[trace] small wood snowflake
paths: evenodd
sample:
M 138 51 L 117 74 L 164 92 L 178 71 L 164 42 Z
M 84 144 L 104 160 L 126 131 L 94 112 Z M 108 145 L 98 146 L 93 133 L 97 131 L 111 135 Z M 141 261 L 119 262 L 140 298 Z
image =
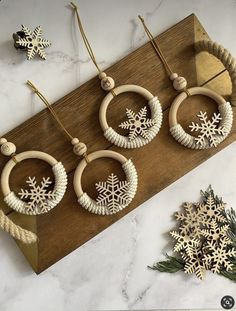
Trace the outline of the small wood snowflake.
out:
M 184 271 L 189 274 L 195 273 L 198 278 L 202 280 L 203 280 L 204 276 L 205 276 L 206 268 L 203 258 L 204 254 L 201 247 L 197 247 L 192 250 L 192 254 L 191 257 L 188 256 L 184 254 L 182 254 L 182 257 L 185 262 Z
M 148 128 L 149 128 L 155 125 L 155 121 L 146 118 L 147 112 L 147 107 L 145 106 L 136 114 L 131 110 L 130 109 L 126 109 L 126 113 L 128 118 L 128 121 L 126 121 L 120 124 L 119 127 L 130 130 L 129 131 L 129 140 L 133 140 L 138 136 L 148 139 L 150 138 L 150 134 L 148 130 Z
M 204 218 L 209 220 L 218 222 L 223 223 L 227 222 L 227 220 L 223 212 L 225 209 L 225 204 L 221 202 L 216 202 L 212 194 L 208 194 L 210 195 L 208 196 L 206 202 L 202 202 L 198 204 L 198 208 Z
M 125 181 L 119 181 L 118 177 L 114 174 L 112 173 L 108 178 L 106 182 L 100 182 L 96 183 L 96 188 L 99 194 L 97 199 L 96 200 L 98 204 L 102 205 L 106 205 L 111 215 L 112 214 L 117 212 L 120 210 L 120 206 L 128 204 L 131 200 L 127 192 L 129 188 L 129 182 Z
M 200 242 L 197 238 L 186 235 L 181 234 L 180 232 L 173 231 L 169 233 L 172 234 L 170 235 L 178 241 L 175 246 L 174 249 L 175 252 L 179 252 L 184 250 L 189 257 L 191 258 L 193 254 L 193 249 L 199 246 Z
M 52 184 L 49 177 L 47 178 L 43 178 L 40 185 L 38 185 L 35 177 L 31 178 L 30 176 L 26 182 L 29 186 L 31 190 L 25 190 L 23 189 L 18 193 L 21 199 L 29 199 L 26 203 L 26 208 L 27 212 L 32 212 L 36 211 L 39 213 L 43 213 L 47 212 L 50 208 L 48 204 L 49 199 L 50 200 L 55 200 L 56 198 L 56 191 L 47 191 L 48 187 Z
M 227 234 L 229 230 L 229 225 L 225 225 L 221 226 L 215 221 L 213 220 L 211 224 L 210 228 L 204 229 L 201 230 L 202 237 L 203 236 L 207 238 L 207 240 L 215 242 L 215 243 L 221 240 L 222 238 L 227 239 L 230 241 Z M 232 241 L 231 242 L 232 244 Z
M 205 112 L 200 111 L 198 115 L 197 115 L 200 121 L 202 121 L 200 124 L 192 122 L 189 126 L 190 130 L 191 128 L 191 132 L 193 131 L 200 132 L 200 134 L 195 139 L 196 143 L 203 146 L 206 138 L 208 140 L 211 147 L 215 147 L 218 145 L 219 141 L 219 135 L 221 136 L 226 134 L 226 130 L 223 126 L 218 127 L 220 120 L 222 119 L 220 113 L 216 114 L 215 112 L 211 120 L 207 120 L 207 113 Z
M 18 37 L 18 39 L 15 43 L 20 47 L 22 47 L 27 49 L 27 58 L 28 60 L 32 59 L 37 53 L 42 59 L 46 59 L 46 54 L 44 50 L 44 48 L 48 47 L 52 44 L 47 40 L 42 38 L 42 27 L 40 26 L 36 27 L 36 28 L 33 32 L 27 27 L 23 25 L 22 26 L 22 30 L 21 30 L 25 35 L 26 36 L 22 38 Z
M 232 263 L 229 258 L 236 257 L 236 249 L 228 246 L 232 243 L 226 238 L 224 237 L 220 239 L 219 243 L 216 244 L 213 240 L 208 242 L 208 248 L 210 252 L 210 254 L 205 254 L 203 260 L 205 262 L 210 266 L 210 270 L 215 273 L 219 273 L 220 271 L 223 267 L 228 271 L 232 270 Z
M 210 225 L 211 223 L 203 214 L 201 210 L 197 208 L 196 204 L 187 202 L 183 204 L 184 212 L 185 213 L 177 212 L 175 214 L 175 218 L 180 221 L 181 221 L 179 228 L 180 232 L 184 234 L 185 235 L 194 236 L 199 239 L 200 238 L 202 234 L 202 230 L 203 226 Z

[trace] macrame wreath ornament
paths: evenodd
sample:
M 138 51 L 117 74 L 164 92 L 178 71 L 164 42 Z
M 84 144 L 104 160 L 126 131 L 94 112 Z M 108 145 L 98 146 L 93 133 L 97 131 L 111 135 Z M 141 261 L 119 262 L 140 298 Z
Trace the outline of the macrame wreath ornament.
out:
M 75 11 L 80 32 L 90 57 L 97 69 L 101 87 L 107 94 L 102 101 L 99 112 L 99 118 L 101 127 L 104 133 L 104 137 L 109 141 L 118 147 L 131 149 L 135 148 L 139 148 L 147 144 L 156 137 L 161 127 L 163 116 L 162 108 L 159 100 L 157 96 L 153 96 L 148 90 L 140 86 L 131 84 L 123 85 L 115 87 L 115 81 L 104 72 L 100 68 L 96 60 L 94 53 L 86 35 L 79 15 L 77 6 L 71 2 L 71 5 Z M 127 108 L 126 111 L 127 120 L 118 125 L 120 127 L 128 131 L 128 135 L 125 136 L 118 133 L 108 124 L 107 117 L 107 109 L 113 99 L 121 94 L 127 92 L 136 93 L 143 97 L 147 102 L 147 106 L 142 107 L 136 115 L 131 109 Z M 151 117 L 147 119 L 147 107 L 150 111 Z
M 228 136 L 231 130 L 233 121 L 233 114 L 231 106 L 236 104 L 236 61 L 229 52 L 220 45 L 210 40 L 203 40 L 196 43 L 195 46 L 197 52 L 206 51 L 219 59 L 228 71 L 232 82 L 232 87 L 231 104 L 225 100 L 222 96 L 207 88 L 203 87 L 195 87 L 187 88 L 187 80 L 183 77 L 179 76 L 177 73 L 173 72 L 157 42 L 146 25 L 143 18 L 139 16 L 145 31 L 150 40 L 150 43 L 161 60 L 164 66 L 169 78 L 172 82 L 173 88 L 179 93 L 175 98 L 171 105 L 169 113 L 169 125 L 171 134 L 179 143 L 188 148 L 195 149 L 206 149 L 217 146 L 220 143 Z M 196 95 L 203 95 L 208 97 L 215 101 L 218 106 L 218 112 L 213 115 L 212 119 L 209 119 L 206 112 L 201 111 L 198 113 L 199 123 L 192 122 L 189 126 L 190 130 L 197 133 L 197 137 L 190 134 L 185 131 L 180 123 L 178 123 L 177 117 L 178 109 L 187 97 L 195 96 Z
M 75 172 L 74 179 L 74 188 L 78 198 L 78 202 L 87 210 L 92 213 L 103 215 L 109 215 L 114 214 L 122 210 L 127 207 L 134 197 L 136 193 L 137 188 L 138 178 L 136 170 L 134 165 L 131 160 L 127 160 L 124 156 L 116 152 L 107 150 L 102 150 L 89 154 L 87 163 L 84 158 L 79 164 Z M 98 193 L 97 199 L 93 200 L 87 193 L 83 192 L 81 182 L 82 174 L 88 163 L 89 162 L 104 157 L 112 158 L 117 161 L 121 164 L 126 176 L 126 181 L 120 181 L 115 174 L 112 173 L 105 182 L 101 181 L 96 184 L 96 188 Z
M 11 158 L 4 167 L 1 176 L 1 187 L 4 199 L 4 201 L 9 207 L 17 212 L 28 215 L 40 215 L 48 212 L 58 204 L 62 199 L 65 193 L 67 186 L 67 175 L 64 166 L 53 157 L 46 153 L 38 151 L 28 151 L 16 154 L 16 147 L 12 142 L 8 142 L 6 138 L 0 138 L 1 153 L 6 156 L 12 157 Z M 10 189 L 9 181 L 11 173 L 15 166 L 20 164 L 23 161 L 29 159 L 38 159 L 46 162 L 51 166 L 55 179 L 53 191 L 48 189 L 52 182 L 49 178 L 44 178 L 38 185 L 35 177 L 29 177 L 26 183 L 30 186 L 30 190 L 22 188 L 18 196 Z M 3 230 L 8 232 L 15 238 L 25 243 L 31 243 L 35 242 L 37 238 L 35 234 L 16 225 L 0 210 L 0 225 Z
M 178 230 L 169 232 L 175 241 L 174 252 L 178 253 L 178 257 L 167 256 L 167 261 L 158 262 L 151 268 L 162 272 L 168 272 L 172 273 L 181 270 L 188 274 L 195 274 L 202 281 L 207 270 L 220 274 L 236 282 L 236 215 L 233 209 L 226 211 L 225 209 L 226 205 L 222 200 L 215 196 L 213 191 L 210 187 L 206 192 L 201 192 L 203 198 L 201 202 L 197 203 L 185 203 L 183 206 L 183 212 L 176 212 L 175 217 L 179 224 Z
M 63 197 L 66 190 L 67 182 L 67 176 L 64 168 L 61 162 L 59 162 L 51 156 L 45 153 L 37 151 L 28 151 L 15 155 L 5 166 L 2 172 L 1 181 L 1 186 L 4 197 L 6 204 L 17 212 L 29 215 L 37 215 L 41 214 L 46 213 L 56 206 L 60 202 Z M 42 160 L 46 162 L 52 166 L 52 170 L 54 174 L 55 178 L 55 183 L 53 191 L 47 191 L 48 186 L 52 183 L 48 178 L 43 178 L 43 181 L 41 182 L 41 186 L 37 186 L 36 183 L 35 177 L 30 177 L 26 182 L 31 188 L 31 190 L 27 190 L 21 189 L 21 192 L 19 194 L 20 198 L 11 190 L 9 184 L 9 180 L 11 172 L 17 163 L 19 163 L 24 160 L 31 159 L 29 158 L 34 158 Z M 1 150 L 4 150 L 6 145 L 3 144 Z

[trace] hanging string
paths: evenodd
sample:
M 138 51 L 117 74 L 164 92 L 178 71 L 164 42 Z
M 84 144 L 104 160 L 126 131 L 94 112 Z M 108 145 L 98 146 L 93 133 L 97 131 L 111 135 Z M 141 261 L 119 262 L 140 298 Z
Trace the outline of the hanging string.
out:
M 62 123 L 54 110 L 50 104 L 47 100 L 43 95 L 32 82 L 28 80 L 27 83 L 35 93 L 41 99 L 45 105 L 49 110 L 54 118 L 61 128 L 65 133 L 69 139 L 70 141 L 74 138 L 73 137 L 67 130 Z
M 84 42 L 91 59 L 99 72 L 100 74 L 102 71 L 99 66 L 96 60 L 94 53 L 86 35 L 78 12 L 78 7 L 72 2 L 70 3 L 72 7 L 75 11 L 77 18 L 79 29 Z
M 168 74 L 171 75 L 173 72 L 166 59 L 162 51 L 156 42 L 155 39 L 150 31 L 147 27 L 143 18 L 140 15 L 138 16 L 142 23 L 145 31 L 148 36 L 153 47 L 159 57 L 163 63 L 164 66 Z

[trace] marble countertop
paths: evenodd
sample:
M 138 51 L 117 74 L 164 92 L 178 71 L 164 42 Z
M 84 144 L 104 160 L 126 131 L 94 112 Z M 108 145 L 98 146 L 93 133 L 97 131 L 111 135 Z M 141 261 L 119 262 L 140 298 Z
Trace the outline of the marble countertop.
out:
M 198 281 L 195 276 L 187 276 L 182 273 L 173 275 L 157 273 L 146 268 L 163 257 L 168 245 L 167 233 L 174 225 L 172 215 L 184 201 L 198 201 L 200 189 L 206 189 L 210 183 L 218 194 L 231 206 L 236 206 L 236 142 L 192 171 L 65 258 L 38 276 L 34 274 L 22 254 L 8 235 L 0 231 L 0 311 L 7 311 L 39 311 L 127 310 L 220 308 L 220 300 L 225 295 L 231 295 L 236 298 L 235 284 L 219 276 L 208 273 L 205 282 Z M 65 0 L 50 1 L 24 0 L 0 0 L 0 79 L 1 83 L 0 102 L 0 133 L 7 132 L 43 108 L 39 101 L 32 101 L 31 93 L 25 85 L 27 79 L 34 81 L 44 92 L 52 103 L 95 75 L 96 71 L 88 56 L 82 43 L 77 45 L 78 34 L 72 12 Z M 102 0 L 98 1 L 80 0 L 79 4 L 86 30 L 93 45 L 100 64 L 105 68 L 147 41 L 142 29 L 137 19 L 137 14 L 143 14 L 155 35 L 163 31 L 194 11 L 212 38 L 221 43 L 236 55 L 235 31 L 236 27 L 236 0 L 230 0 Z M 25 55 L 14 49 L 11 37 L 13 32 L 19 30 L 22 23 L 32 28 L 42 24 L 44 31 L 44 36 L 52 41 L 52 46 L 47 49 L 47 61 L 33 60 L 29 62 L 25 60 Z

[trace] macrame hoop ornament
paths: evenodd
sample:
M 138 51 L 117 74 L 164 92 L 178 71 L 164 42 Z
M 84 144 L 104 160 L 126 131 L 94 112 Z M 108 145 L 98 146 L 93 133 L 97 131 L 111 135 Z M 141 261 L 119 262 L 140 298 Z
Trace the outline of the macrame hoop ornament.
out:
M 119 147 L 132 149 L 135 148 L 139 148 L 149 143 L 158 133 L 162 123 L 163 115 L 161 105 L 157 97 L 155 97 L 147 90 L 141 86 L 133 85 L 122 85 L 115 88 L 115 81 L 104 72 L 100 68 L 96 60 L 94 53 L 86 35 L 79 15 L 77 6 L 71 1 L 71 5 L 75 11 L 80 32 L 86 48 L 91 59 L 100 74 L 98 76 L 101 81 L 101 88 L 108 93 L 102 101 L 99 114 L 100 124 L 104 133 L 104 137 L 115 145 Z M 125 129 L 129 129 L 129 136 L 123 136 L 116 132 L 113 128 L 109 126 L 106 117 L 107 110 L 108 106 L 114 97 L 124 92 L 134 92 L 144 97 L 148 102 L 151 113 L 151 119 L 146 119 L 146 106 L 141 109 L 138 114 L 135 115 L 130 109 L 126 109 L 128 118 L 129 118 L 128 113 L 132 118 L 131 124 L 129 121 L 123 122 L 123 126 L 121 123 L 119 126 Z M 135 130 L 135 136 L 130 134 Z
M 67 175 L 63 165 L 50 155 L 43 152 L 37 151 L 27 151 L 19 154 L 15 155 L 13 159 L 10 159 L 3 169 L 1 177 L 1 184 L 2 192 L 4 197 L 4 201 L 9 207 L 18 212 L 23 214 L 30 215 L 37 215 L 49 212 L 52 209 L 61 201 L 65 193 L 67 185 Z M 10 188 L 9 183 L 10 175 L 14 167 L 19 163 L 28 159 L 37 159 L 42 160 L 46 162 L 52 166 L 52 170 L 54 174 L 55 178 L 55 182 L 54 187 L 55 197 L 52 199 L 47 199 L 46 206 L 43 211 L 38 209 L 36 205 L 34 209 L 29 211 L 27 208 L 27 202 L 24 201 L 18 198 L 14 192 Z
M 196 87 L 188 89 L 177 96 L 173 102 L 170 109 L 169 115 L 169 119 L 170 131 L 173 137 L 180 143 L 185 146 L 189 148 L 196 149 L 206 149 L 211 147 L 208 140 L 205 138 L 203 144 L 196 144 L 196 138 L 189 134 L 185 132 L 181 125 L 177 121 L 177 111 L 180 105 L 188 96 L 197 95 L 203 95 L 207 96 L 211 98 L 218 104 L 218 108 L 222 119 L 220 123 L 219 122 L 219 127 L 224 128 L 224 134 L 216 137 L 218 144 L 222 142 L 229 134 L 231 130 L 233 121 L 233 113 L 231 105 L 235 106 L 236 104 L 236 64 L 235 60 L 232 56 L 227 49 L 217 43 L 210 40 L 202 40 L 195 43 L 195 48 L 197 52 L 205 51 L 211 54 L 221 61 L 224 66 L 229 73 L 232 83 L 232 87 L 231 104 L 228 102 L 226 102 L 224 98 L 215 92 L 209 89 L 202 87 Z
M 123 85 L 113 89 L 112 92 L 108 93 L 102 102 L 99 113 L 100 124 L 104 133 L 105 138 L 109 141 L 118 146 L 124 148 L 139 148 L 149 143 L 158 133 L 160 129 L 162 122 L 163 115 L 161 105 L 157 97 L 154 97 L 149 91 L 144 88 L 140 86 L 134 85 Z M 113 98 L 118 95 L 125 92 L 134 92 L 139 94 L 145 98 L 148 102 L 149 107 L 151 112 L 151 120 L 154 125 L 150 127 L 145 130 L 146 136 L 145 138 L 140 135 L 131 140 L 129 137 L 118 134 L 113 128 L 109 126 L 107 120 L 106 116 L 108 107 Z M 142 124 L 139 125 L 142 126 Z
M 121 163 L 123 169 L 125 173 L 128 184 L 128 188 L 126 192 L 127 199 L 125 204 L 120 204 L 116 211 L 117 213 L 127 207 L 134 197 L 136 193 L 138 180 L 137 173 L 134 165 L 131 160 L 127 160 L 124 156 L 116 152 L 107 150 L 98 151 L 87 155 L 87 161 L 84 159 L 80 162 L 76 169 L 74 176 L 74 187 L 76 194 L 78 198 L 78 202 L 87 210 L 92 213 L 103 215 L 108 215 L 116 213 L 114 212 L 111 213 L 108 206 L 99 204 L 88 195 L 87 193 L 83 192 L 81 181 L 83 173 L 87 165 L 87 163 L 95 160 L 101 158 L 111 158 Z
M 230 103 L 226 102 L 223 97 L 219 95 L 215 92 L 209 89 L 202 87 L 194 87 L 188 89 L 188 94 L 185 92 L 180 93 L 174 100 L 171 106 L 169 113 L 169 121 L 170 131 L 173 137 L 180 143 L 186 147 L 193 149 L 206 149 L 211 147 L 208 139 L 204 137 L 204 141 L 201 144 L 197 143 L 196 137 L 186 133 L 182 126 L 178 123 L 177 119 L 177 115 L 178 109 L 183 102 L 188 96 L 199 95 L 203 95 L 207 96 L 215 101 L 218 105 L 218 109 L 222 118 L 219 124 L 219 127 L 224 128 L 224 135 L 217 135 L 216 139 L 218 144 L 224 140 L 228 136 L 230 132 L 232 127 L 233 117 L 232 109 Z
M 187 83 L 186 79 L 173 72 L 168 63 L 163 53 L 149 29 L 147 27 L 143 18 L 139 16 L 145 31 L 150 40 L 152 46 L 162 62 L 171 81 L 173 81 L 173 88 L 181 93 L 176 97 L 171 106 L 169 113 L 169 121 L 170 131 L 172 135 L 178 142 L 186 147 L 194 149 L 206 149 L 214 146 L 215 147 L 227 137 L 231 131 L 233 119 L 233 112 L 230 103 L 226 102 L 224 98 L 212 90 L 202 87 L 187 88 Z M 192 131 L 199 131 L 200 133 L 197 138 L 185 132 L 181 125 L 177 121 L 177 111 L 182 102 L 189 96 L 193 96 L 194 95 L 203 95 L 211 98 L 218 104 L 219 114 L 214 114 L 211 120 L 207 120 L 206 113 L 200 112 L 198 116 L 202 123 L 201 125 L 192 123 L 190 127 Z M 236 98 L 236 92 L 235 87 L 236 79 L 235 60 L 225 48 L 209 40 L 198 41 L 195 45 L 197 52 L 203 51 L 207 51 L 218 58 L 229 72 L 233 86 L 233 91 L 232 93 L 234 102 Z

